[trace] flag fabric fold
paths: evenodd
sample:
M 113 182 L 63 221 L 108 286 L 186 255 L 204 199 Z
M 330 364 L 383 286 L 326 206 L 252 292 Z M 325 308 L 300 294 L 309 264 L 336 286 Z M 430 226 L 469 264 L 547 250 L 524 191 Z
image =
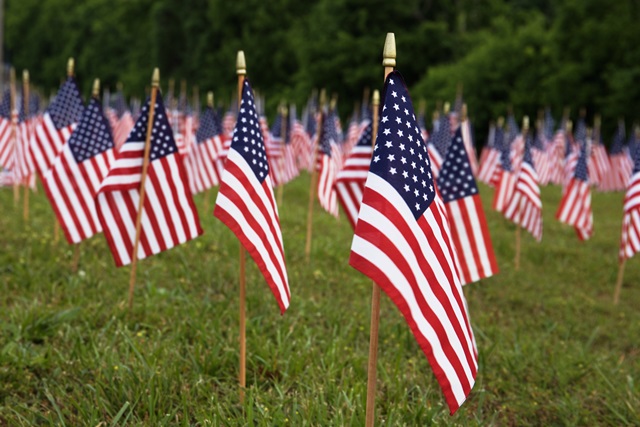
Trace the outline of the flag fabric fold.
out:
M 585 143 L 581 147 L 577 148 L 580 152 L 575 168 L 574 175 L 569 181 L 567 185 L 555 217 L 563 223 L 573 226 L 580 240 L 586 240 L 590 238 L 593 232 L 593 216 L 591 206 L 591 194 L 588 177 L 587 164 L 587 147 Z
M 157 93 L 150 143 L 149 162 L 145 186 L 145 195 L 142 208 L 140 239 L 137 258 L 143 259 L 193 239 L 202 234 L 199 218 L 188 185 L 184 169 L 160 93 Z M 147 100 L 135 125 L 126 141 L 122 146 L 109 173 L 103 182 L 96 197 L 97 214 L 117 267 L 131 263 L 136 230 L 136 220 L 138 211 L 146 135 L 149 118 L 150 100 Z
M 369 277 L 385 291 L 401 311 L 429 362 L 442 389 L 451 412 L 455 412 L 465 400 L 473 387 L 478 367 L 477 354 L 467 311 L 467 307 L 455 262 L 455 252 L 443 204 L 436 192 L 426 146 L 422 140 L 408 92 L 401 75 L 396 70 L 388 75 L 383 90 L 380 125 L 351 249 L 350 265 Z

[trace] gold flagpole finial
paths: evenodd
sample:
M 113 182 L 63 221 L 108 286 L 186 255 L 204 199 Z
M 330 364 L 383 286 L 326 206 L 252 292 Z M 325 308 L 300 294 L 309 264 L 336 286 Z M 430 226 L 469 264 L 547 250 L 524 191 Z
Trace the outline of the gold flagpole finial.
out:
M 450 111 L 450 104 L 449 102 L 445 102 L 444 105 L 443 111 L 445 115 L 449 113 Z
M 382 65 L 386 67 L 396 67 L 396 49 L 395 34 L 390 32 L 391 33 L 387 33 L 384 45 L 383 52 L 383 58 Z
M 97 78 L 96 78 L 93 83 L 92 96 L 97 99 L 99 97 L 100 85 L 100 80 Z
M 29 71 L 25 69 L 24 71 L 23 69 L 23 81 L 25 84 L 29 84 L 30 77 L 29 75 Z
M 372 103 L 374 106 L 378 106 L 380 103 L 380 93 L 378 89 L 374 90 L 373 95 Z
M 75 69 L 74 71 L 75 63 L 74 58 L 72 57 L 68 59 L 67 68 L 67 76 L 69 77 L 73 77 L 74 75 Z
M 160 75 L 159 68 L 155 67 L 153 72 L 152 79 L 152 83 L 151 81 L 152 87 L 158 88 L 160 85 Z
M 214 93 L 211 91 L 210 90 L 207 94 L 207 106 L 211 108 L 215 107 L 214 106 Z
M 523 121 L 523 131 L 526 132 L 529 130 L 530 123 L 529 122 L 529 118 L 528 116 L 524 116 Z
M 500 128 L 502 128 L 504 125 L 505 120 L 503 116 L 499 116 L 497 122 L 497 126 Z
M 245 58 L 244 51 L 240 50 L 237 54 L 236 65 L 236 69 L 237 75 L 246 75 L 246 62 Z
M 326 89 L 322 88 L 320 94 L 319 103 L 320 109 L 324 108 L 324 104 L 326 103 Z
M 461 113 L 461 121 L 466 121 L 468 117 L 468 108 L 466 103 L 464 103 L 462 104 Z

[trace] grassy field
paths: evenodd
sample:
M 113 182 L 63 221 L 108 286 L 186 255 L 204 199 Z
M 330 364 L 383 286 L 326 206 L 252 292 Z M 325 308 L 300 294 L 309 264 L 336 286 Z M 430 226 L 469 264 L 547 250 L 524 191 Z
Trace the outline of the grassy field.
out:
M 30 224 L 24 225 L 20 209 L 13 209 L 12 190 L 0 190 L 0 425 L 170 425 L 359 426 L 364 424 L 371 283 L 347 264 L 352 232 L 345 217 L 337 221 L 316 207 L 311 264 L 304 263 L 308 176 L 304 175 L 285 188 L 281 218 L 292 297 L 290 309 L 281 317 L 276 302 L 252 261 L 248 262 L 247 317 L 247 399 L 243 406 L 238 401 L 238 244 L 234 236 L 210 213 L 215 197 L 212 193 L 209 212 L 204 212 L 204 196 L 196 197 L 205 234 L 197 240 L 139 263 L 134 312 L 126 310 L 129 268 L 115 269 L 103 235 L 82 243 L 79 272 L 71 273 L 72 248 L 63 241 L 53 243 L 53 214 L 42 192 L 32 196 Z M 399 426 L 454 425 L 640 425 L 640 260 L 628 262 L 620 305 L 612 306 L 623 195 L 594 193 L 595 236 L 581 244 L 572 230 L 553 219 L 561 195 L 558 187 L 543 188 L 544 236 L 540 245 L 524 233 L 521 271 L 513 270 L 514 227 L 489 208 L 493 190 L 482 186 L 483 199 L 501 271 L 497 276 L 465 288 L 480 355 L 479 378 L 467 403 L 451 418 L 429 365 L 397 309 L 383 294 L 378 372 L 377 425 Z

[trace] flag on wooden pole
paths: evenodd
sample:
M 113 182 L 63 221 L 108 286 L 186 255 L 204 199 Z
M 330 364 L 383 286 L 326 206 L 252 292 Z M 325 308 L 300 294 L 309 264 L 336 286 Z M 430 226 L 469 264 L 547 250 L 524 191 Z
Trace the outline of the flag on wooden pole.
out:
M 573 176 L 568 183 L 556 215 L 557 219 L 566 224 L 573 226 L 580 240 L 586 240 L 590 238 L 593 232 L 593 216 L 591 206 L 591 194 L 588 177 L 587 164 L 587 144 L 582 144 L 582 147 L 577 148 L 580 152 L 575 168 Z
M 385 83 L 379 130 L 351 249 L 350 265 L 369 277 L 383 289 L 400 309 L 432 367 L 452 413 L 463 403 L 473 387 L 478 367 L 477 356 L 466 304 L 456 266 L 454 248 L 443 203 L 436 192 L 426 146 L 422 141 L 407 88 L 400 74 L 395 71 L 388 75 Z
M 185 173 L 168 119 L 161 95 L 157 94 L 150 145 L 150 151 L 148 173 L 145 185 L 145 196 L 142 208 L 140 242 L 137 252 L 137 259 L 143 259 L 188 241 L 202 234 L 199 218 L 188 187 Z M 114 164 L 101 186 L 96 197 L 97 213 L 116 264 L 119 267 L 131 263 L 134 244 L 136 236 L 136 223 L 144 158 L 144 152 L 151 100 L 147 100 L 136 123 L 127 140 L 123 145 Z
M 43 186 L 69 244 L 77 243 L 94 235 L 102 230 L 96 211 L 94 198 L 115 159 L 115 146 L 108 120 L 103 113 L 100 101 L 94 96 L 85 109 L 77 126 L 51 167 L 42 177 Z
M 223 173 L 214 211 L 214 215 L 231 229 L 254 260 L 275 296 L 282 314 L 288 308 L 290 300 L 290 293 L 285 263 L 283 243 L 277 208 L 274 197 L 272 184 L 269 174 L 269 166 L 253 95 L 248 79 L 244 80 L 241 105 Z
M 454 245 L 457 253 L 460 279 L 463 284 L 474 282 L 498 273 L 498 268 L 485 216 L 467 149 L 464 143 L 463 129 L 459 127 L 453 138 L 446 155 L 437 179 L 438 189 L 444 200 Z

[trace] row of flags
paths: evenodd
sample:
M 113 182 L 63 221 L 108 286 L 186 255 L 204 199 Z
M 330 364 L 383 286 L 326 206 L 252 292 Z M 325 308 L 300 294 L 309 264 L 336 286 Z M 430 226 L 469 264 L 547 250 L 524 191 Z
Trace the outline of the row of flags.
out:
M 513 116 L 491 129 L 489 142 L 477 158 L 472 128 L 462 105 L 436 119 L 430 132 L 422 115 L 416 116 L 403 77 L 395 70 L 385 80 L 377 132 L 374 136 L 370 106 L 351 118 L 344 133 L 336 111 L 310 99 L 299 120 L 294 108 L 280 109 L 271 128 L 246 79 L 238 108 L 222 114 L 211 103 L 198 115 L 186 108 L 166 107 L 160 92 L 134 112 L 118 101 L 103 106 L 95 95 L 85 107 L 74 78 L 69 76 L 43 114 L 25 117 L 25 133 L 18 144 L 1 143 L 0 153 L 6 152 L 3 168 L 14 171 L 19 162 L 28 165 L 22 177 L 38 175 L 68 241 L 75 244 L 103 231 L 117 266 L 123 266 L 194 239 L 203 233 L 192 195 L 219 186 L 214 215 L 230 228 L 259 267 L 283 314 L 291 300 L 280 221 L 273 188 L 291 181 L 303 170 L 318 172 L 317 197 L 322 208 L 336 217 L 340 205 L 354 230 L 350 264 L 376 282 L 398 306 L 432 367 L 452 413 L 464 402 L 476 381 L 478 354 L 462 286 L 497 274 L 498 268 L 476 180 L 495 186 L 493 208 L 540 240 L 542 236 L 540 185 L 563 184 L 563 198 L 557 213 L 558 219 L 575 227 L 581 240 L 592 235 L 591 188 L 615 188 L 624 176 L 611 178 L 615 156 L 632 165 L 629 148 L 607 153 L 602 143 L 579 122 L 574 136 L 567 121 L 558 132 L 549 134 L 546 120 L 534 136 L 526 126 L 520 130 Z M 640 249 L 638 205 L 640 150 L 633 150 L 636 164 L 627 195 L 620 256 L 628 258 Z M 0 125 L 16 129 L 20 118 L 14 111 L 0 120 Z M 6 140 L 15 140 L 15 129 Z M 134 255 L 135 240 L 140 242 Z

